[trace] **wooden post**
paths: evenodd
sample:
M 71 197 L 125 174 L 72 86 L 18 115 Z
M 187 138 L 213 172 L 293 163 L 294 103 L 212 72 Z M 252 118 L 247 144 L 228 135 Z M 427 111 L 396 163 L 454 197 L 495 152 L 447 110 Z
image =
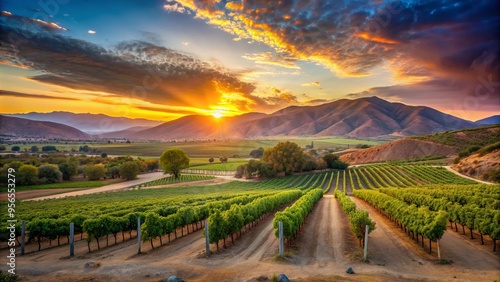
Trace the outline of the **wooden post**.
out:
M 141 223 L 140 217 L 138 217 L 137 220 L 137 230 L 138 246 L 138 254 L 142 253 L 141 252 Z
M 70 223 L 70 236 L 69 240 L 70 250 L 70 256 L 74 256 L 74 223 Z
M 209 235 L 208 220 L 205 220 L 205 235 L 206 243 L 205 241 L 206 245 L 205 243 L 206 251 L 206 257 L 208 257 L 210 256 L 210 252 Z
M 22 222 L 21 239 L 21 255 L 24 255 L 25 251 L 25 237 L 26 225 L 24 219 Z
M 367 259 L 367 255 L 368 241 L 369 226 L 367 224 L 365 230 L 365 234 L 364 251 L 364 257 L 363 259 L 366 263 Z
M 284 256 L 284 252 L 283 235 L 283 222 L 279 221 L 278 225 L 279 229 L 279 256 L 282 257 Z

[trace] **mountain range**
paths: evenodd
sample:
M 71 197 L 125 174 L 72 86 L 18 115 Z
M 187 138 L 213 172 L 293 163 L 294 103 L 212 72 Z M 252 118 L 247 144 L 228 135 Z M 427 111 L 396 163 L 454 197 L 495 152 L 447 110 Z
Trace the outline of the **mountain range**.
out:
M 5 116 L 21 118 L 38 121 L 46 121 L 60 123 L 70 126 L 89 134 L 101 134 L 107 132 L 118 131 L 128 129 L 134 127 L 139 127 L 146 128 L 158 125 L 162 123 L 161 121 L 156 121 L 145 119 L 134 119 L 122 117 L 113 117 L 102 114 L 90 114 L 88 113 L 82 114 L 60 111 L 48 113 L 41 113 L 33 112 L 21 114 L 10 114 Z
M 209 139 L 254 138 L 270 136 L 343 136 L 357 138 L 384 136 L 407 136 L 427 134 L 444 131 L 476 127 L 480 124 L 458 118 L 425 106 L 410 106 L 400 103 L 394 103 L 375 97 L 368 97 L 351 100 L 344 99 L 316 106 L 291 106 L 270 114 L 258 113 L 249 113 L 238 116 L 217 118 L 211 116 L 191 115 L 163 123 L 155 121 L 111 117 L 104 115 L 78 114 L 59 112 L 48 114 L 50 119 L 79 129 L 63 129 L 52 122 L 41 122 L 34 124 L 11 117 L 3 117 L 0 121 L 0 135 L 31 136 L 41 134 L 52 138 L 73 139 L 106 138 L 123 138 L 141 140 Z M 498 117 L 481 120 L 481 126 L 487 123 L 496 123 Z M 43 118 L 43 114 L 28 113 L 23 116 L 33 118 Z M 98 133 L 91 136 L 87 133 Z M 22 122 L 22 126 L 15 125 Z

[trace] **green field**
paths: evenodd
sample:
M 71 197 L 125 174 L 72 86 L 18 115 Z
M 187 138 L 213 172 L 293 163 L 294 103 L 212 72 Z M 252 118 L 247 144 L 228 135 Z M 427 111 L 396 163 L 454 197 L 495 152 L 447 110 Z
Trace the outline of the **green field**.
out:
M 314 142 L 314 149 L 335 149 L 339 150 L 355 146 L 359 144 L 376 145 L 390 141 L 395 139 L 382 139 L 378 138 L 360 139 L 355 139 L 340 137 L 292 137 L 284 136 L 282 137 L 275 137 L 259 140 L 234 140 L 230 141 L 196 142 L 160 143 L 93 143 L 89 142 L 85 143 L 40 143 L 14 144 L 20 146 L 21 151 L 28 150 L 34 145 L 38 146 L 41 150 L 42 146 L 52 145 L 61 151 L 71 151 L 71 149 L 78 150 L 80 146 L 87 145 L 109 155 L 125 155 L 147 157 L 159 157 L 163 151 L 173 148 L 178 148 L 182 149 L 192 158 L 208 158 L 212 157 L 217 159 L 222 156 L 230 158 L 235 155 L 245 158 L 249 157 L 251 151 L 260 147 L 267 148 L 275 146 L 278 142 L 288 140 L 298 143 L 302 148 Z M 5 144 L 9 151 L 13 144 Z

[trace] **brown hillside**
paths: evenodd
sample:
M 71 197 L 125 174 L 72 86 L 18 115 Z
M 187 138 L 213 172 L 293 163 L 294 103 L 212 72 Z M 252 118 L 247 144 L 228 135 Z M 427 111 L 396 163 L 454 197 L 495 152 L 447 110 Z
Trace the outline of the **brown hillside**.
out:
M 346 154 L 341 156 L 340 159 L 350 164 L 357 164 L 379 162 L 393 160 L 397 160 L 417 158 L 421 158 L 426 156 L 437 155 L 449 156 L 457 153 L 458 149 L 456 148 L 428 141 L 407 138 L 395 141 L 355 152 Z
M 478 154 L 474 154 L 462 159 L 459 163 L 452 166 L 453 169 L 463 174 L 479 179 L 490 181 L 486 175 L 491 171 L 496 170 L 500 170 L 500 149 L 495 151 L 484 155 Z

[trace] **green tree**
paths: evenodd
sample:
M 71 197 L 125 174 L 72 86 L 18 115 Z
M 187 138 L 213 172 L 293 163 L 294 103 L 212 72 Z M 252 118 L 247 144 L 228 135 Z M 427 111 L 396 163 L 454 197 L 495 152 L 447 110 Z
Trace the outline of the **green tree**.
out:
M 53 164 L 43 164 L 45 165 L 41 165 L 38 169 L 38 175 L 41 180 L 42 178 L 42 182 L 47 183 L 57 183 L 62 181 L 62 172 L 60 171 L 58 166 Z
M 268 163 L 278 172 L 285 172 L 285 175 L 292 175 L 294 171 L 300 171 L 303 169 L 305 162 L 305 157 L 302 148 L 293 142 L 287 141 L 278 143 L 275 147 L 266 149 L 264 152 L 262 160 Z
M 70 157 L 66 162 L 59 164 L 59 170 L 62 172 L 64 181 L 65 180 L 70 180 L 71 178 L 72 177 L 77 175 L 78 171 L 78 167 L 79 163 L 78 164 L 78 159 L 74 157 Z
M 85 166 L 84 171 L 85 175 L 87 176 L 89 180 L 98 180 L 106 175 L 106 171 L 105 167 L 101 164 L 93 165 L 95 164 L 89 164 Z
M 121 178 L 124 178 L 128 180 L 136 179 L 139 172 L 139 167 L 136 161 L 127 161 L 122 164 L 120 168 L 120 174 Z
M 39 151 L 39 148 L 35 145 L 33 145 L 30 149 L 30 151 L 34 153 Z
M 32 165 L 23 165 L 19 168 L 18 173 L 18 180 L 21 185 L 30 185 L 34 184 L 38 182 L 38 168 Z
M 259 148 L 251 151 L 250 153 L 250 157 L 255 158 L 257 159 L 262 157 L 264 153 L 264 148 L 260 147 Z
M 0 145 L 0 151 L 5 151 L 6 150 L 6 146 L 2 145 Z
M 163 169 L 164 173 L 172 173 L 175 179 L 179 178 L 181 170 L 189 167 L 189 163 L 190 161 L 186 154 L 183 150 L 179 149 L 171 149 L 164 151 L 160 158 L 160 163 Z
M 11 151 L 16 152 L 20 151 L 20 147 L 18 146 L 12 146 L 11 149 Z

